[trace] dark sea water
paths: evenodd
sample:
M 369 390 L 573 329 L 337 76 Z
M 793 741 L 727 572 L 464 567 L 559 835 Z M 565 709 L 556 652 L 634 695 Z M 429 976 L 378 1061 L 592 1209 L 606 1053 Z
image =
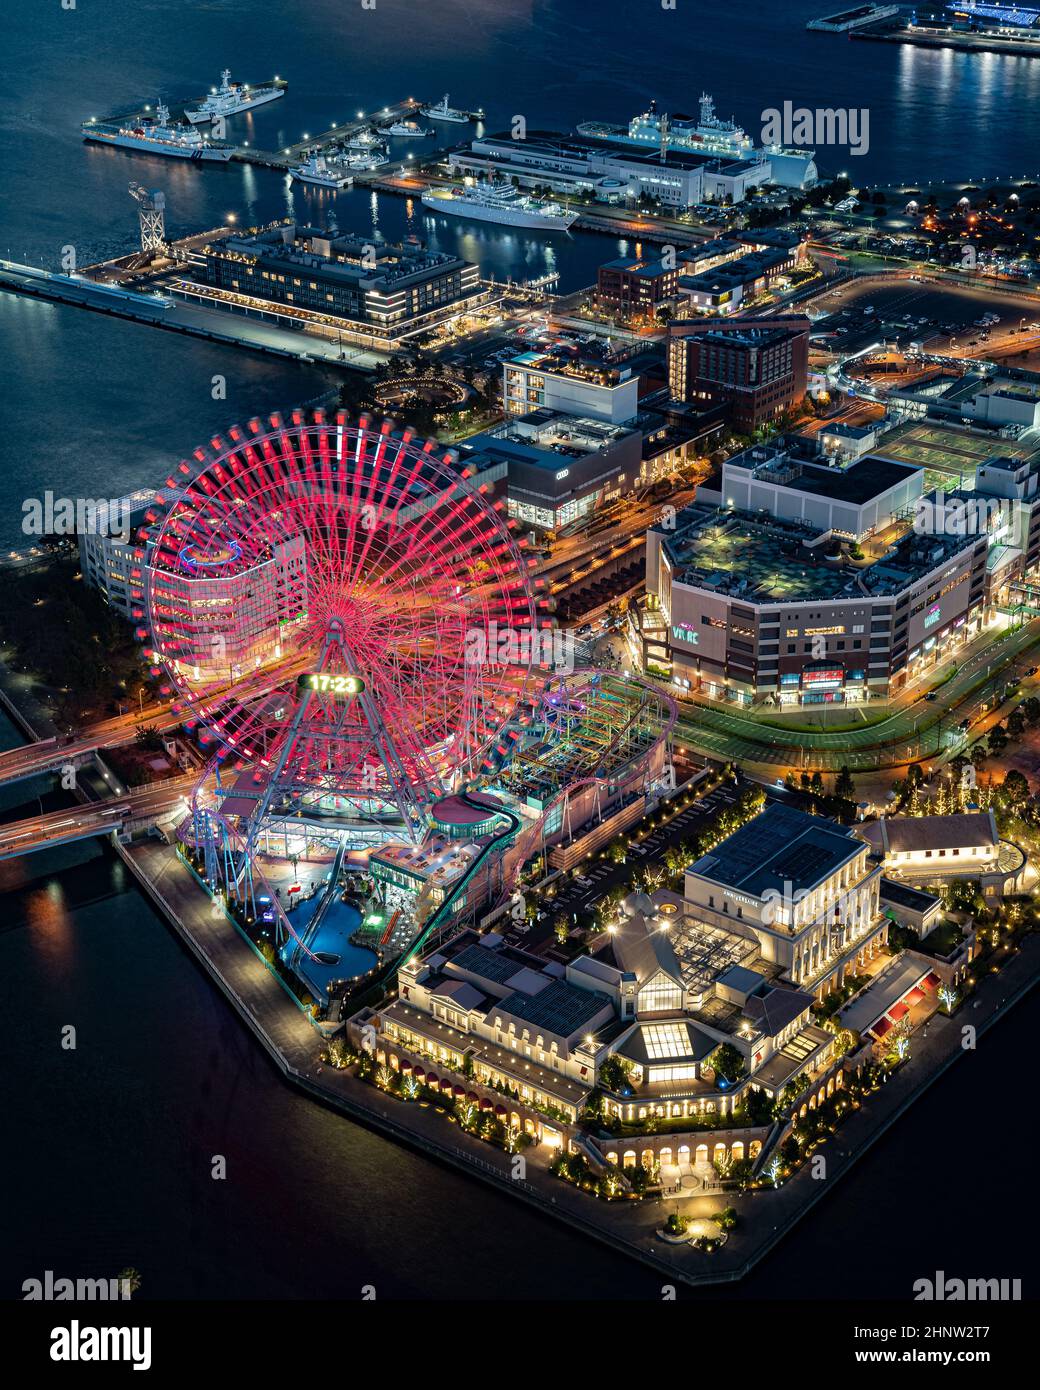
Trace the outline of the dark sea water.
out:
M 6 7 L 4 100 L 0 112 L 0 165 L 5 173 L 0 255 L 56 268 L 67 245 L 83 264 L 132 249 L 137 212 L 126 191 L 131 179 L 166 191 L 168 231 L 180 235 L 221 224 L 232 213 L 245 225 L 287 214 L 323 221 L 332 208 L 341 227 L 396 237 L 409 230 L 478 261 L 486 273 L 524 278 L 556 267 L 565 290 L 591 283 L 598 264 L 630 248 L 626 242 L 592 233 L 526 238 L 509 229 L 438 218 L 397 196 L 291 188 L 282 173 L 239 164 L 207 167 L 82 144 L 78 123 L 164 98 L 171 104 L 203 94 L 227 64 L 246 81 L 282 75 L 291 83 L 286 98 L 230 122 L 229 137 L 272 148 L 407 95 L 435 98 L 446 90 L 460 106 L 486 108 L 492 129 L 523 113 L 530 128 L 568 129 L 585 118 L 627 119 L 656 96 L 666 109 L 694 110 L 702 89 L 714 93 L 720 113 L 760 132 L 762 110 L 789 100 L 798 105 L 868 107 L 870 151 L 855 159 L 840 150 L 820 150 L 817 161 L 832 174 L 845 165 L 855 179 L 982 176 L 1040 168 L 1040 60 L 921 51 L 805 32 L 804 21 L 827 8 L 824 0 L 748 0 L 736 10 L 691 0 L 665 12 L 655 0 L 379 0 L 373 11 L 352 0 L 211 0 L 84 0 L 71 11 L 54 2 Z M 0 547 L 18 543 L 22 501 L 49 488 L 58 496 L 115 496 L 165 477 L 169 465 L 214 431 L 253 414 L 312 399 L 330 384 L 319 368 L 282 364 L 77 310 L 0 295 L 0 354 L 12 407 L 5 411 L 5 465 L 0 476 Z M 212 377 L 227 377 L 227 399 L 212 399 Z M 441 133 L 460 139 L 467 129 L 440 125 Z
M 825 172 L 848 166 L 854 179 L 985 178 L 1039 168 L 1040 61 L 932 53 L 805 33 L 804 20 L 828 9 L 823 0 L 722 7 L 684 0 L 671 12 L 650 1 L 378 0 L 374 11 L 344 0 L 81 1 L 74 11 L 54 2 L 7 7 L 0 159 L 5 175 L 0 254 L 52 267 L 71 244 L 81 264 L 130 249 L 137 227 L 129 180 L 165 189 L 171 234 L 289 214 L 396 237 L 409 230 L 480 262 L 486 273 L 523 277 L 558 267 L 565 289 L 591 282 L 597 265 L 628 246 L 595 234 L 528 240 L 494 228 L 436 222 L 400 198 L 290 190 L 281 174 L 240 165 L 199 169 L 81 144 L 78 122 L 162 97 L 171 103 L 202 94 L 225 65 L 252 82 L 280 73 L 292 84 L 285 100 L 231 123 L 230 137 L 271 148 L 411 93 L 487 110 L 492 128 L 524 113 L 531 127 L 564 128 L 593 117 L 625 120 L 655 95 L 667 109 L 693 109 L 702 89 L 753 132 L 766 105 L 869 106 L 871 150 L 860 160 L 821 150 Z M 7 1120 L 0 1296 L 45 1269 L 98 1276 L 133 1264 L 145 1276 L 141 1297 L 351 1297 L 368 1282 L 384 1297 L 657 1298 L 660 1280 L 649 1272 L 307 1102 L 282 1085 L 229 1010 L 106 850 L 87 845 L 0 865 L 0 1020 Z M 22 501 L 49 488 L 59 495 L 114 496 L 163 477 L 174 460 L 232 421 L 315 398 L 333 383 L 317 369 L 280 364 L 85 313 L 0 295 L 0 352 L 6 389 L 0 477 L 0 545 L 18 545 Z M 941 1267 L 977 1277 L 1022 1272 L 1007 1219 L 989 1220 L 987 1117 L 1016 1114 L 1031 1036 L 1021 1009 L 955 1068 L 747 1283 L 718 1297 L 906 1297 L 913 1279 Z M 49 794 L 44 782 L 3 792 L 0 815 Z M 209 1157 L 228 1155 L 230 1181 L 210 1181 Z M 60 1050 L 59 1029 L 77 1027 L 77 1051 Z M 212 399 L 213 376 L 227 377 L 227 400 Z

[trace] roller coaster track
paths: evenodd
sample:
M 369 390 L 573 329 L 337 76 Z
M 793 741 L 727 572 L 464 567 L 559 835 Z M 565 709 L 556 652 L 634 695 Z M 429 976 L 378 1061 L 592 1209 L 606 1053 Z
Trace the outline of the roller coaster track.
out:
M 495 814 L 510 822 L 506 828 L 491 837 L 457 881 L 438 908 L 430 917 L 421 933 L 393 967 L 398 968 L 409 961 L 422 950 L 426 943 L 448 918 L 453 904 L 478 871 L 487 861 L 491 854 L 511 838 L 516 836 L 522 825 L 521 818 L 503 806 L 494 807 Z M 465 805 L 486 814 L 490 808 L 485 801 L 479 801 L 464 791 L 459 797 Z

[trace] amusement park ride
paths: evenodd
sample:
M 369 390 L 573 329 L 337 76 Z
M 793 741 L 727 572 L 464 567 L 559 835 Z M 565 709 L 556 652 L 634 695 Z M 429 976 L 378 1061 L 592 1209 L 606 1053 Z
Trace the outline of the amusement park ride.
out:
M 533 632 L 551 625 L 527 559 L 499 500 L 449 453 L 392 424 L 298 412 L 250 422 L 194 451 L 158 492 L 139 538 L 140 628 L 156 677 L 164 678 L 186 725 L 211 756 L 180 837 L 204 865 L 209 886 L 256 917 L 258 896 L 274 903 L 277 937 L 306 950 L 274 893 L 263 893 L 258 858 L 270 852 L 271 825 L 331 828 L 341 846 L 369 853 L 390 841 L 419 848 L 430 835 L 440 805 L 458 798 L 494 821 L 496 852 L 530 846 L 537 825 L 505 803 L 521 795 L 522 769 L 539 765 L 552 783 L 539 803 L 567 790 L 568 781 L 608 781 L 663 744 L 676 713 L 665 696 L 638 681 L 627 691 L 591 672 L 555 676 L 532 663 L 538 643 L 517 642 L 515 662 L 473 658 L 475 633 Z M 482 793 L 492 783 L 501 801 Z

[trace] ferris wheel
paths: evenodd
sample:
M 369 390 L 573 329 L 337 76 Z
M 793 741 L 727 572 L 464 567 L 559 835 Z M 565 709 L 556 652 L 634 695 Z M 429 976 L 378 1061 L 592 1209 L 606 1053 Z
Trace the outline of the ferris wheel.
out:
M 178 710 L 219 753 L 249 766 L 261 803 L 329 796 L 368 819 L 398 811 L 406 826 L 416 827 L 424 804 L 458 786 L 472 773 L 537 679 L 529 659 L 532 643 L 502 643 L 498 635 L 535 630 L 537 617 L 529 566 L 489 490 L 435 444 L 362 419 L 354 423 L 319 412 L 256 420 L 213 439 L 169 477 L 145 519 L 145 610 L 155 669 L 167 672 Z

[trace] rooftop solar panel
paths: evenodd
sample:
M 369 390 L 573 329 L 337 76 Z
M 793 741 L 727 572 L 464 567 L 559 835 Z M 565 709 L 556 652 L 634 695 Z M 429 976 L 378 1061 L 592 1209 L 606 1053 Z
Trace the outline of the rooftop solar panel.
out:
M 503 999 L 500 1006 L 502 1010 L 537 1027 L 542 1027 L 561 1036 L 567 1037 L 594 1017 L 609 1002 L 604 995 L 578 988 L 562 980 L 557 980 L 534 996 L 516 992 Z

